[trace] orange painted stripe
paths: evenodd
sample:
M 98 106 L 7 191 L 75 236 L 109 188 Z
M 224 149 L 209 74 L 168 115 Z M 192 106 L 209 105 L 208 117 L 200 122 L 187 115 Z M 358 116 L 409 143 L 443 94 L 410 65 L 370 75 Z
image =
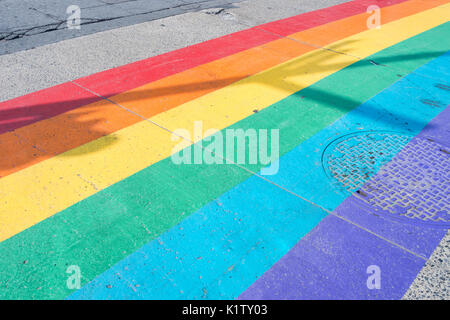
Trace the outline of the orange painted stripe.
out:
M 115 96 L 110 99 L 126 106 L 141 115 L 147 118 L 175 107 L 249 76 L 311 51 L 316 48 L 287 39 L 280 39 L 179 73 Z M 0 135 L 0 147 L 3 153 L 9 156 L 0 158 L 0 178 L 61 153 L 141 121 L 142 119 L 117 107 L 107 101 L 102 100 L 32 124 L 4 134 Z M 326 45 L 360 32 L 367 30 L 367 14 L 360 14 L 291 35 L 290 38 Z M 446 3 L 449 0 L 410 0 L 410 1 L 380 9 L 384 24 Z M 115 142 L 112 136 L 111 143 Z

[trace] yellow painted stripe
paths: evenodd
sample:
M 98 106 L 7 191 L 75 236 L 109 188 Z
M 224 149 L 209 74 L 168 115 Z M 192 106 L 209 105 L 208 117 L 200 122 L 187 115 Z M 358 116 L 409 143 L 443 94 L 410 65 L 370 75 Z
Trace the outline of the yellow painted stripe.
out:
M 169 133 L 156 126 L 143 121 L 114 133 L 15 173 L 0 180 L 0 240 L 4 240 L 42 220 L 170 155 L 176 142 L 171 141 Z M 262 109 L 355 62 L 351 57 L 322 50 L 317 50 L 250 77 L 152 118 L 150 119 L 171 129 L 183 128 L 191 129 L 194 121 L 203 120 L 205 129 L 212 128 L 220 130 L 252 114 L 254 109 Z M 335 43 L 332 48 L 346 47 L 348 53 L 367 56 L 434 27 L 447 21 L 449 14 L 449 7 L 445 5 L 385 25 L 379 30 L 370 30 Z

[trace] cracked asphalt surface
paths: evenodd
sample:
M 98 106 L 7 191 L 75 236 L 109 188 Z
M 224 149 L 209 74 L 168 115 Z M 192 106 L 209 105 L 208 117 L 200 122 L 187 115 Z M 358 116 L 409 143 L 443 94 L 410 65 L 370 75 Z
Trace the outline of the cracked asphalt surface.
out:
M 20 1 L 14 0 L 0 0 L 0 55 L 11 53 L 36 47 L 98 32 L 135 24 L 180 14 L 202 10 L 215 7 L 230 8 L 234 6 L 232 4 L 243 0 L 115 0 L 24 0 Z M 66 9 L 72 5 L 77 5 L 80 9 L 80 23 L 83 27 L 79 29 L 68 29 L 67 20 L 69 16 Z

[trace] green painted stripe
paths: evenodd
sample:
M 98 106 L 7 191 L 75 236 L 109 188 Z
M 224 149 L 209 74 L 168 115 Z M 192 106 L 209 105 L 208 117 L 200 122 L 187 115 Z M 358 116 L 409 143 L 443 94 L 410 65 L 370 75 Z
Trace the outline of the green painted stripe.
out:
M 249 177 L 249 173 L 233 165 L 174 165 L 170 157 L 86 199 L 9 239 L 0 244 L 0 298 L 19 299 L 62 299 L 74 291 L 65 286 L 69 275 L 65 272 L 71 264 L 81 268 L 83 285 L 116 263 L 182 220 L 190 214 Z M 284 154 L 311 136 L 399 79 L 399 72 L 392 69 L 373 65 L 367 59 L 346 68 L 250 117 L 237 123 L 229 128 L 280 129 L 280 155 Z M 446 24 L 407 40 L 370 57 L 369 59 L 395 67 L 401 63 L 404 75 L 444 53 L 448 48 L 445 39 L 449 31 L 450 24 Z M 248 167 L 256 172 L 260 169 L 260 164 Z

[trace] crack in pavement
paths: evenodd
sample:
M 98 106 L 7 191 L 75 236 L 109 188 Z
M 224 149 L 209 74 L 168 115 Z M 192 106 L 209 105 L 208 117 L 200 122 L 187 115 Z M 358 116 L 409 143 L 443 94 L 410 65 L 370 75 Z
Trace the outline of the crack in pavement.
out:
M 10 41 L 28 36 L 32 36 L 49 32 L 68 29 L 68 26 L 63 27 L 67 21 L 66 19 L 62 20 L 57 17 L 34 8 L 28 8 L 32 10 L 45 15 L 52 19 L 57 20 L 56 22 L 52 23 L 7 31 L 0 31 L 0 41 Z M 206 0 L 194 3 L 184 2 L 178 5 L 136 13 L 132 13 L 106 18 L 86 18 L 80 17 L 80 26 L 104 22 L 145 15 L 155 13 L 162 12 L 185 7 L 189 7 L 186 12 L 198 10 L 202 9 L 202 5 L 205 3 L 211 2 L 211 0 Z M 105 3 L 104 7 L 115 5 L 112 3 Z M 133 2 L 137 0 L 130 0 L 128 1 L 119 2 L 117 3 Z M 30 34 L 30 32 L 41 29 L 43 30 Z M 220 12 L 216 14 L 222 13 Z

